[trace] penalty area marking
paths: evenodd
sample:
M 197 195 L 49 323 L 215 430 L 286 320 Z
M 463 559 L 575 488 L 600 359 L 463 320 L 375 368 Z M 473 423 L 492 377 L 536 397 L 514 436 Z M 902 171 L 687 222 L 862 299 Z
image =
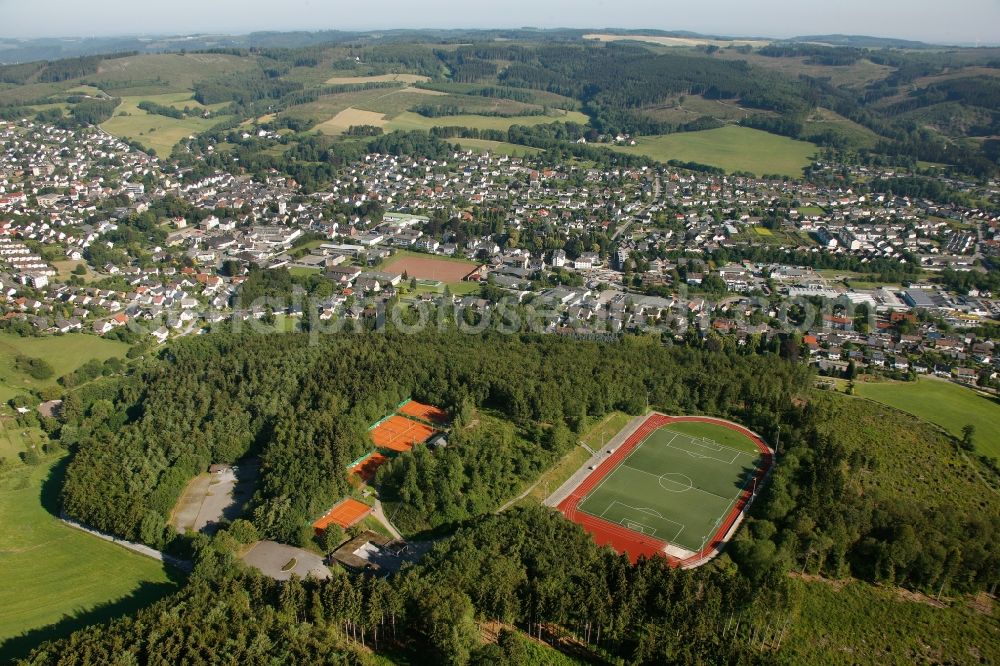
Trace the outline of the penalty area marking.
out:
M 671 542 L 675 540 L 685 528 L 685 524 L 664 517 L 656 510 L 646 507 L 634 507 L 618 500 L 612 500 L 603 512 L 598 517 L 605 520 L 615 520 L 606 516 L 606 514 L 613 509 L 615 505 L 620 505 L 630 510 L 642 513 L 660 519 L 664 524 L 668 523 L 678 528 L 673 537 L 669 537 L 661 536 L 660 539 L 667 542 Z M 645 535 L 654 536 L 658 530 L 635 519 L 626 516 L 616 521 L 621 525 L 628 528 L 627 523 L 632 523 L 642 527 L 638 529 L 630 528 Z M 647 528 L 651 532 L 645 532 Z
M 644 535 L 655 536 L 656 532 L 656 528 L 638 522 L 628 518 L 623 518 L 620 523 L 623 526 L 630 530 L 639 532 Z
M 721 453 L 725 450 L 732 451 L 733 455 L 729 459 L 712 455 L 689 449 L 682 445 L 675 444 L 676 437 L 665 446 L 682 452 L 693 458 L 709 459 L 713 460 L 731 465 L 735 463 L 743 453 L 734 449 L 720 445 L 715 442 L 717 448 L 713 448 L 702 442 L 688 437 L 687 442 L 692 445 L 700 447 L 712 453 Z

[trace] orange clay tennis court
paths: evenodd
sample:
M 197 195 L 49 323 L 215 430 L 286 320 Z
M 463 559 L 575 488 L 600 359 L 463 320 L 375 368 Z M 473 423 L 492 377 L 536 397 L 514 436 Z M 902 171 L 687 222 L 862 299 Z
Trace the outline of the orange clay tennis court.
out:
M 357 474 L 359 478 L 365 482 L 370 482 L 374 477 L 379 467 L 388 460 L 386 456 L 376 452 L 369 456 L 359 464 L 354 466 L 351 470 L 352 473 Z
M 398 413 L 436 424 L 443 425 L 448 422 L 448 415 L 446 411 L 438 407 L 411 400 L 403 405 L 398 411 Z
M 347 498 L 333 507 L 328 513 L 312 524 L 317 534 L 322 532 L 331 524 L 336 524 L 345 529 L 350 527 L 364 519 L 373 510 L 367 505 L 351 498 Z
M 370 431 L 372 440 L 376 447 L 398 452 L 405 452 L 411 450 L 414 445 L 424 442 L 438 431 L 425 424 L 397 415 L 393 415 L 380 423 Z

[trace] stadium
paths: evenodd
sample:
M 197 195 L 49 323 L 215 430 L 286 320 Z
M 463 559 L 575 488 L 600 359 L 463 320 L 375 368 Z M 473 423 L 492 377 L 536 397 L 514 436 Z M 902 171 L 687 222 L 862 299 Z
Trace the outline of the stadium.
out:
M 587 463 L 591 471 L 571 489 L 560 489 L 566 496 L 556 506 L 567 518 L 583 526 L 599 544 L 608 545 L 635 560 L 640 556 L 666 556 L 679 566 L 697 566 L 717 554 L 730 537 L 773 464 L 773 452 L 756 434 L 737 424 L 709 417 L 672 417 L 654 413 L 618 436 L 626 436 L 620 445 L 607 447 L 597 454 L 599 461 Z

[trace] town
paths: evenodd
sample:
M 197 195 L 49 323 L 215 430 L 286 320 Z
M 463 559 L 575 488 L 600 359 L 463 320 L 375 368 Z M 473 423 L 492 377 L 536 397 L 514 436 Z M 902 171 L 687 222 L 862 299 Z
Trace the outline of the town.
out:
M 327 190 L 304 195 L 292 179 L 276 173 L 265 182 L 221 172 L 195 180 L 96 128 L 71 133 L 27 119 L 0 125 L 4 162 L 0 175 L 0 218 L 4 325 L 31 335 L 82 331 L 136 341 L 140 330 L 159 343 L 228 320 L 316 317 L 322 321 L 365 318 L 390 303 L 445 302 L 484 317 L 501 299 L 545 310 L 544 332 L 578 335 L 663 330 L 682 340 L 690 327 L 698 335 L 756 347 L 794 327 L 803 352 L 825 374 L 844 375 L 862 367 L 898 376 L 931 373 L 986 387 L 996 386 L 1000 361 L 988 332 L 1000 311 L 1000 294 L 974 288 L 954 290 L 934 279 L 943 272 L 980 272 L 980 258 L 1000 248 L 1000 218 L 983 210 L 903 196 L 741 176 L 712 176 L 668 168 L 598 169 L 572 164 L 545 166 L 532 159 L 457 150 L 448 161 L 372 154 L 344 169 Z M 294 304 L 245 303 L 240 288 L 252 269 L 285 269 L 297 276 L 317 276 L 330 284 L 321 297 Z M 391 268 L 397 255 L 436 257 L 455 264 L 451 282 Z M 908 269 L 879 282 L 878 261 L 890 260 Z M 855 167 L 856 176 L 872 178 L 872 167 Z M 897 172 L 883 169 L 877 177 L 891 180 Z

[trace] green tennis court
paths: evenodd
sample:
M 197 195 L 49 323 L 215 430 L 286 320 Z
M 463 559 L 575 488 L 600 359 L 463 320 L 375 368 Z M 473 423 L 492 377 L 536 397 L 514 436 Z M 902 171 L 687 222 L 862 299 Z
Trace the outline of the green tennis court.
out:
M 711 424 L 700 424 L 696 434 L 673 429 L 673 424 L 655 430 L 609 473 L 581 502 L 578 509 L 586 513 L 691 551 L 698 551 L 713 535 L 761 464 L 760 454 L 747 452 L 748 447 L 739 441 L 739 448 L 720 443 L 716 439 L 732 440 L 733 431 Z

